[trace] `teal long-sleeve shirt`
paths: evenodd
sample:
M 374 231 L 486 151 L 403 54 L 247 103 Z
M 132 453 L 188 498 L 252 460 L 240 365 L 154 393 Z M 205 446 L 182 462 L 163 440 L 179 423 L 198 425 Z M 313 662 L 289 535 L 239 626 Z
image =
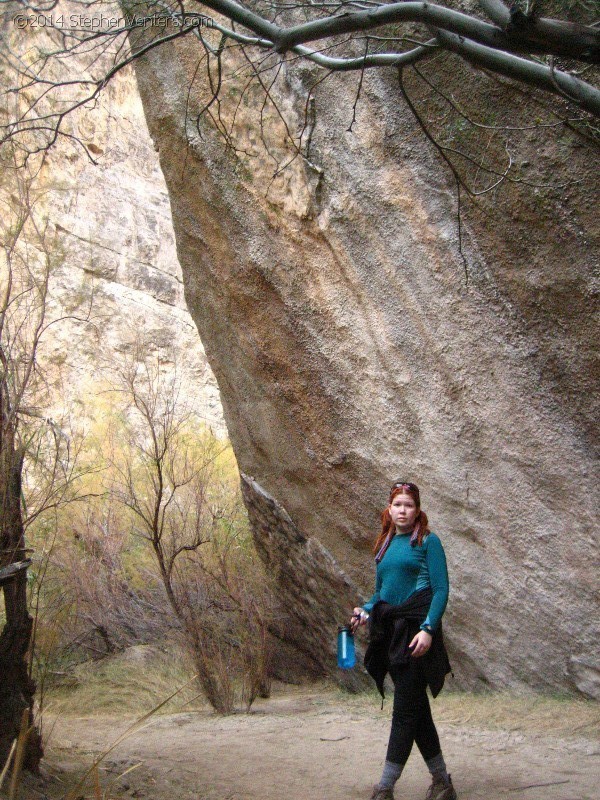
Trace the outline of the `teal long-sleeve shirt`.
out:
M 449 587 L 446 559 L 441 541 L 435 533 L 430 533 L 424 538 L 422 546 L 410 546 L 410 534 L 395 534 L 381 561 L 377 564 L 375 592 L 363 608 L 369 612 L 377 602 L 381 600 L 391 604 L 401 604 L 416 592 L 430 587 L 433 595 L 428 614 L 420 628 L 430 626 L 432 630 L 438 626 L 447 604 Z

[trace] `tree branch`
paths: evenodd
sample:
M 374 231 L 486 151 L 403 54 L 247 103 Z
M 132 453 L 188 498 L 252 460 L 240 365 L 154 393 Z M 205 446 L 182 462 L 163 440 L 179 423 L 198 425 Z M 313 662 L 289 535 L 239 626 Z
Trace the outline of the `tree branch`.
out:
M 394 67 L 401 67 L 409 65 L 428 57 L 439 51 L 434 38 L 424 45 L 403 53 L 388 53 L 374 54 L 353 58 L 339 58 L 327 56 L 302 45 L 295 46 L 292 51 L 331 71 L 350 71 L 363 70 L 368 68 L 389 66 Z
M 591 63 L 600 63 L 600 32 L 591 27 L 557 20 L 532 18 L 526 26 L 512 26 L 507 31 L 461 12 L 426 2 L 408 2 L 394 3 L 367 10 L 330 16 L 287 28 L 281 28 L 270 23 L 232 0 L 202 0 L 202 4 L 272 41 L 278 53 L 285 53 L 297 45 L 347 33 L 369 30 L 393 23 L 404 22 L 417 22 L 462 36 L 491 48 L 520 53 L 542 53 L 572 58 Z
M 490 19 L 497 25 L 503 29 L 505 29 L 511 24 L 511 15 L 509 10 L 501 0 L 479 0 L 479 4 Z
M 445 31 L 437 30 L 437 39 L 441 47 L 456 53 L 472 63 L 527 84 L 561 96 L 567 96 L 583 108 L 596 116 L 600 116 L 600 91 L 571 75 L 513 55 L 496 51 Z

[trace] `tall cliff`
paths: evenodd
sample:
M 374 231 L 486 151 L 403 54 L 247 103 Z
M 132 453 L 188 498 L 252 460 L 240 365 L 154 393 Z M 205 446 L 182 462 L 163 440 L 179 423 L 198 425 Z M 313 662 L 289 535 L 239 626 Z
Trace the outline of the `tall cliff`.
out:
M 568 128 L 540 144 L 539 131 L 525 133 L 521 169 L 546 161 L 559 178 L 574 170 L 583 180 L 561 191 L 506 183 L 475 205 L 463 204 L 460 253 L 454 183 L 400 99 L 395 73 L 365 74 L 356 122 L 349 131 L 357 81 L 338 77 L 315 88 L 310 161 L 298 157 L 274 178 L 286 155 L 283 126 L 272 113 L 260 142 L 260 98 L 244 96 L 237 107 L 234 156 L 207 122 L 194 120 L 205 101 L 194 43 L 186 41 L 156 49 L 135 64 L 143 105 L 168 188 L 187 302 L 220 387 L 227 427 L 242 471 L 245 495 L 262 555 L 278 578 L 281 599 L 288 613 L 281 635 L 301 648 L 314 671 L 329 671 L 336 623 L 346 619 L 357 598 L 370 596 L 373 580 L 371 548 L 390 482 L 400 477 L 420 484 L 424 507 L 447 552 L 452 587 L 446 629 L 457 677 L 462 685 L 532 686 L 598 694 L 596 490 L 594 452 L 595 386 L 593 284 L 598 228 L 588 146 Z M 274 92 L 292 130 L 301 123 L 316 68 L 289 66 Z M 511 91 L 467 69 L 485 107 L 486 96 L 499 114 L 520 103 Z M 455 62 L 445 60 L 437 77 L 452 82 Z M 234 102 L 242 84 L 231 81 L 224 90 Z
M 168 194 L 144 117 L 133 73 L 130 69 L 111 82 L 93 111 L 84 109 L 68 119 L 69 138 L 62 139 L 46 156 L 30 191 L 35 201 L 35 213 L 48 221 L 46 240 L 54 248 L 47 313 L 49 319 L 62 319 L 60 324 L 49 327 L 43 338 L 38 358 L 50 387 L 45 413 L 63 413 L 65 406 L 76 409 L 73 419 L 82 422 L 101 407 L 97 393 L 111 377 L 111 369 L 141 345 L 145 356 L 160 352 L 166 373 L 176 370 L 181 384 L 181 394 L 219 435 L 226 435 L 217 385 L 204 354 L 200 338 L 185 303 L 180 266 L 177 260 Z M 2 189 L 0 200 L 8 208 L 13 198 Z M 89 155 L 74 141 L 78 140 L 89 149 Z M 178 355 L 168 364 L 170 351 Z

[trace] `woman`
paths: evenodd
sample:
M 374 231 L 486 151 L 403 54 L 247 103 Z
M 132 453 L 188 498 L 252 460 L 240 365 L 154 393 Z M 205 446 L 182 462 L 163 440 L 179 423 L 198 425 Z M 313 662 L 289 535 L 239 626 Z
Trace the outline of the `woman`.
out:
M 400 776 L 415 741 L 434 779 L 426 795 L 427 800 L 456 800 L 457 796 L 446 768 L 426 691 L 428 684 L 434 697 L 439 693 L 450 668 L 442 636 L 441 621 L 448 599 L 448 579 L 445 555 L 440 539 L 429 530 L 427 517 L 421 509 L 419 488 L 413 483 L 397 482 L 391 488 L 388 506 L 382 514 L 382 531 L 375 543 L 376 563 L 376 583 L 374 596 L 363 606 L 355 608 L 351 623 L 353 632 L 370 618 L 370 640 L 365 657 L 365 666 L 375 680 L 382 695 L 385 675 L 389 671 L 395 687 L 391 730 L 384 769 L 379 783 L 374 788 L 371 800 L 393 800 L 394 785 Z

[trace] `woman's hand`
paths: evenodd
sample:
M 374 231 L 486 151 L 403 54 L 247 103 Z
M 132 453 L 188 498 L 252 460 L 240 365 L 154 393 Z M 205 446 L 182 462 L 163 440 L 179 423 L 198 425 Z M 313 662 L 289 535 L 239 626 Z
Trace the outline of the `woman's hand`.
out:
M 419 657 L 424 655 L 430 648 L 432 640 L 432 635 L 423 630 L 421 630 L 413 639 L 409 645 L 409 649 L 413 652 L 410 654 L 414 657 Z
M 359 626 L 365 625 L 368 619 L 368 615 L 363 608 L 359 607 L 355 607 L 353 611 L 353 615 L 350 621 L 350 628 L 353 635 L 355 633 Z

